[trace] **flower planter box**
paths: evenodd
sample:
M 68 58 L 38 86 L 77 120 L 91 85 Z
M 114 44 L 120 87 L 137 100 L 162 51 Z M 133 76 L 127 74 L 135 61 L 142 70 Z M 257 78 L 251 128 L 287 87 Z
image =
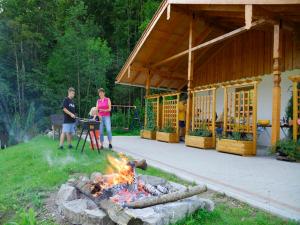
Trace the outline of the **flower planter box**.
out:
M 216 146 L 216 150 L 223 152 L 241 155 L 243 156 L 247 156 L 256 155 L 255 151 L 254 150 L 254 142 L 252 141 L 243 141 L 227 139 L 217 139 Z
M 198 148 L 206 149 L 210 149 L 215 147 L 214 144 L 213 137 L 203 137 L 199 136 L 185 135 L 185 145 Z
M 145 130 L 141 130 L 140 133 L 141 138 L 149 139 L 154 140 L 156 139 L 156 132 L 154 131 Z
M 170 143 L 178 143 L 179 141 L 179 135 L 177 133 L 173 133 L 159 132 L 160 131 L 156 132 L 156 140 Z

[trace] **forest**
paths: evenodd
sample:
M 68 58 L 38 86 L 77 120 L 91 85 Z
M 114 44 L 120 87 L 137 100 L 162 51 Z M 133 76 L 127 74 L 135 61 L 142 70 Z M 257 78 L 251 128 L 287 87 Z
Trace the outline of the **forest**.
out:
M 49 127 L 49 116 L 54 113 L 60 112 L 62 100 L 66 96 L 68 87 L 73 87 L 77 90 L 75 100 L 78 116 L 85 117 L 89 111 L 90 107 L 94 106 L 97 98 L 97 91 L 99 87 L 105 88 L 107 94 L 111 99 L 113 104 L 134 105 L 141 105 L 145 92 L 143 88 L 126 87 L 114 84 L 115 78 L 161 1 L 156 0 L 51 0 L 47 1 L 41 0 L 0 0 L 0 128 L 8 131 L 10 136 L 10 142 L 18 143 Z

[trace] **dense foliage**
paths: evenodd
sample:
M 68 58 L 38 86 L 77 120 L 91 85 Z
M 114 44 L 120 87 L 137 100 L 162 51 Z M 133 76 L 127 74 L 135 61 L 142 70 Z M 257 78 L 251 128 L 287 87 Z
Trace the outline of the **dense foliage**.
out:
M 153 110 L 154 110 L 153 108 L 153 104 L 151 100 L 146 100 L 146 107 L 145 105 L 146 111 L 146 126 L 144 128 L 145 130 L 154 131 L 155 131 L 157 127 L 156 128 L 155 119 L 155 114 Z
M 25 139 L 28 133 L 26 129 L 33 127 L 35 132 L 49 126 L 49 115 L 59 111 L 61 103 L 68 87 L 73 86 L 76 90 L 76 97 L 75 102 L 77 107 L 78 115 L 82 117 L 86 116 L 90 108 L 95 105 L 97 97 L 97 88 L 102 87 L 107 90 L 107 94 L 112 100 L 113 104 L 120 104 L 133 105 L 138 98 L 142 102 L 145 91 L 140 88 L 118 86 L 114 84 L 115 77 L 157 8 L 160 0 L 51 0 L 47 1 L 37 0 L 0 0 L 0 118 L 12 137 L 16 137 L 15 142 Z
M 275 148 L 271 149 L 280 155 L 286 157 L 291 160 L 300 160 L 300 141 L 296 142 L 292 140 L 280 140 L 276 142 Z

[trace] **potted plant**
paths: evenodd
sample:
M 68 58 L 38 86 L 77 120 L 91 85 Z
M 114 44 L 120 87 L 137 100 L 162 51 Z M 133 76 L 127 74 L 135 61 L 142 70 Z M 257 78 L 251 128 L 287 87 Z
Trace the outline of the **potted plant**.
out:
M 185 144 L 188 146 L 200 148 L 205 149 L 213 148 L 216 146 L 214 146 L 215 144 L 212 132 L 206 127 L 208 126 L 203 126 L 202 128 L 193 130 L 191 131 L 186 135 L 185 136 Z
M 273 148 L 272 147 L 273 152 L 275 151 L 277 160 L 281 160 L 285 161 L 294 162 L 298 160 L 300 160 L 300 141 L 296 142 L 292 140 L 279 140 Z
M 236 131 L 232 132 L 226 132 L 226 134 L 221 136 L 217 139 L 216 145 L 216 149 L 221 152 L 224 152 L 236 154 L 245 156 L 250 155 L 255 155 L 255 147 L 256 147 L 253 140 L 253 136 L 254 135 L 245 133 L 243 132 Z
M 155 119 L 155 115 L 153 111 L 153 107 L 151 102 L 148 100 L 147 99 L 146 106 L 146 121 L 145 126 L 143 130 L 141 130 L 140 135 L 142 138 L 155 140 L 156 138 L 156 128 Z
M 176 130 L 172 125 L 170 121 L 168 121 L 164 127 L 159 131 L 156 132 L 156 138 L 158 141 L 162 141 L 172 143 L 178 143 L 179 141 L 179 137 L 177 132 L 176 131 Z

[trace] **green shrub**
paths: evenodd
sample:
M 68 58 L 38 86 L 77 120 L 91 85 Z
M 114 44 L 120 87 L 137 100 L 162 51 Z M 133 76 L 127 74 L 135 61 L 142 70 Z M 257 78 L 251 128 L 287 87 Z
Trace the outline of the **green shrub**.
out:
M 281 154 L 279 155 L 285 156 L 289 159 L 294 160 L 300 160 L 300 144 L 299 140 L 296 142 L 292 140 L 278 140 L 276 144 L 274 149 L 273 147 L 273 152 L 275 149 L 275 152 Z
M 123 110 L 116 110 L 116 111 L 112 113 L 111 121 L 112 125 L 112 127 L 119 128 L 123 128 L 128 126 L 126 119 L 126 115 L 121 111 Z
M 189 135 L 194 136 L 208 137 L 212 137 L 212 132 L 207 129 L 196 129 L 194 130 L 189 133 Z
M 146 116 L 147 114 L 146 121 L 146 125 L 144 129 L 147 130 L 151 131 L 155 131 L 156 129 L 155 119 L 155 115 L 153 111 L 153 107 L 152 102 L 151 100 L 146 100 Z
M 242 140 L 242 134 L 239 132 L 232 132 L 232 136 L 231 136 L 233 140 Z
M 160 130 L 161 132 L 170 133 L 175 133 L 176 131 L 174 127 L 173 128 L 172 124 L 170 120 L 168 121 L 167 121 L 166 125 Z
M 248 133 L 242 132 L 232 131 L 234 132 L 227 132 L 224 136 L 224 134 L 216 136 L 220 139 L 227 139 L 241 141 L 252 141 L 253 139 L 253 135 Z

